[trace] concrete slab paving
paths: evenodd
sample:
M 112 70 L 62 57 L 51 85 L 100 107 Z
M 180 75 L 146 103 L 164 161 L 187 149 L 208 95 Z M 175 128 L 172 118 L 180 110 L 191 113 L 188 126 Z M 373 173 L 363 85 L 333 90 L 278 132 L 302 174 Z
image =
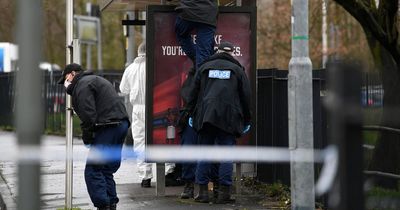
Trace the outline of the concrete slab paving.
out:
M 117 190 L 120 200 L 118 207 L 119 210 L 148 209 L 164 209 L 168 210 L 191 209 L 223 209 L 227 210 L 234 209 L 266 209 L 255 202 L 236 202 L 236 204 L 217 205 L 215 204 L 199 204 L 190 199 L 186 200 L 179 199 L 179 195 L 182 191 L 182 187 L 166 187 L 166 196 L 156 196 L 155 183 L 152 183 L 152 188 L 141 188 L 139 179 L 136 172 L 136 161 L 133 159 L 122 159 L 121 168 L 115 174 L 115 180 L 117 184 Z M 65 161 L 59 160 L 44 160 L 41 165 L 41 188 L 42 209 L 64 209 L 65 203 Z M 17 209 L 16 199 L 17 193 L 17 163 L 13 161 L 5 161 L 0 158 L 0 191 L 2 204 L 6 205 L 8 210 Z M 85 163 L 84 161 L 74 161 L 73 172 L 73 206 L 85 210 L 95 209 L 89 198 L 84 180 L 83 174 Z M 47 152 L 56 151 L 65 148 L 65 138 L 57 136 L 43 136 L 42 143 L 42 151 Z M 17 146 L 17 141 L 14 133 L 0 131 L 0 154 L 5 153 L 5 151 L 16 150 Z M 74 139 L 74 154 L 86 154 L 88 150 L 79 139 Z M 152 181 L 156 181 L 155 172 L 155 164 L 153 168 L 154 177 Z

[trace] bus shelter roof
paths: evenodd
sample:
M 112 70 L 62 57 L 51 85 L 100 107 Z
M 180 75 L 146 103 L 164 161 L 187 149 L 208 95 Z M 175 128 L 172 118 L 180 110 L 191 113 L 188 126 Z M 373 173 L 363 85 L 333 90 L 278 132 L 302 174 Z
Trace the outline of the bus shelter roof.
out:
M 161 0 L 100 0 L 100 8 L 102 12 L 105 11 L 145 11 L 148 4 L 149 5 L 162 5 L 164 1 L 165 3 L 167 5 L 175 5 L 179 3 L 179 0 L 163 1 Z M 221 6 L 222 5 L 232 5 L 237 0 L 219 0 Z

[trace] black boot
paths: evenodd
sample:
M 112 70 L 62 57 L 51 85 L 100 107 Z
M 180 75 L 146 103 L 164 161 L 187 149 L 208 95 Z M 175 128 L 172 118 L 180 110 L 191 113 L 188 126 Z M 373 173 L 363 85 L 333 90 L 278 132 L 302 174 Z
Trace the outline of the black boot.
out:
M 223 185 L 219 185 L 218 197 L 216 201 L 216 203 L 221 204 L 233 203 L 236 201 L 233 199 L 231 199 L 231 187 L 229 186 Z
M 193 182 L 186 182 L 184 188 L 183 192 L 181 194 L 181 199 L 186 199 L 193 198 L 194 196 L 194 186 Z
M 218 199 L 219 189 L 219 183 L 217 182 L 213 182 L 213 198 L 214 202 Z
M 141 187 L 144 188 L 150 188 L 151 186 L 151 179 L 143 179 L 141 183 Z
M 115 203 L 110 205 L 110 210 L 116 210 L 117 208 L 117 204 Z
M 165 186 L 183 186 L 185 184 L 181 179 L 178 172 L 175 171 L 166 175 L 165 176 Z
M 208 186 L 209 185 L 199 185 L 199 193 L 196 197 L 195 200 L 196 202 L 205 203 L 209 203 Z

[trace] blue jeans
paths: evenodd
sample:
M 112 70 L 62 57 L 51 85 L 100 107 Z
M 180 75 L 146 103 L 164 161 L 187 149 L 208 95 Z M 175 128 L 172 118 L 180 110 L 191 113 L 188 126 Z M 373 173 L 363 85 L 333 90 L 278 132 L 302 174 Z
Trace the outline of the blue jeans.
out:
M 198 136 L 196 131 L 191 127 L 190 126 L 186 126 L 181 136 L 181 145 L 183 146 L 188 145 L 192 146 L 193 145 L 197 145 L 198 143 Z M 195 180 L 196 162 L 182 162 L 182 175 L 181 179 L 186 182 L 194 182 Z
M 233 165 L 232 161 L 228 161 L 216 163 L 207 162 L 199 160 L 197 165 L 196 174 L 196 183 L 200 185 L 205 185 L 212 181 L 217 181 L 221 185 L 232 186 L 232 179 Z M 236 142 L 234 135 L 225 132 L 213 126 L 209 125 L 205 125 L 203 129 L 199 133 L 199 144 L 208 146 L 212 145 L 219 146 L 235 146 Z
M 117 196 L 115 180 L 114 182 L 113 175 L 119 168 L 121 161 L 121 152 L 124 140 L 127 133 L 129 124 L 125 119 L 119 126 L 104 128 L 96 132 L 94 141 L 90 148 L 84 173 L 85 175 L 85 181 L 90 198 L 95 207 L 103 207 L 118 203 L 119 200 Z M 94 160 L 94 156 L 98 156 L 98 151 L 104 159 L 100 160 Z
M 195 67 L 196 69 L 209 57 L 214 53 L 214 38 L 216 27 L 214 26 L 202 23 L 189 21 L 183 19 L 178 16 L 176 20 L 175 27 L 176 36 L 178 41 L 186 55 L 195 63 Z M 191 32 L 196 28 L 196 40 L 194 45 L 191 35 Z

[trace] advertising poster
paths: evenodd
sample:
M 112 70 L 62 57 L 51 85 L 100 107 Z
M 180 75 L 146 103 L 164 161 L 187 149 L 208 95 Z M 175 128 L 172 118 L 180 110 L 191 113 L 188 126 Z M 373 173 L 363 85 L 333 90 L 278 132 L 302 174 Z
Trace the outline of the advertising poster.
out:
M 191 61 L 184 53 L 177 41 L 174 29 L 175 26 L 176 14 L 173 7 L 167 6 L 149 6 L 147 20 L 147 64 L 146 129 L 147 144 L 153 144 L 157 145 L 166 144 L 179 144 L 180 142 L 177 124 L 179 116 L 179 111 L 183 106 L 183 102 L 180 96 L 180 89 L 187 76 L 188 71 L 193 65 Z M 255 17 L 255 8 L 243 7 L 221 7 L 215 37 L 215 47 L 222 41 L 229 41 L 235 45 L 234 57 L 246 68 L 246 73 L 251 83 L 252 89 L 253 99 L 255 99 L 255 82 L 256 66 L 255 43 L 256 39 Z M 255 128 L 252 132 L 239 140 L 238 144 L 250 144 L 255 133 Z M 252 113 L 255 114 L 255 100 L 252 103 Z M 196 37 L 193 34 L 192 38 L 195 44 Z M 256 127 L 254 121 L 252 128 Z

